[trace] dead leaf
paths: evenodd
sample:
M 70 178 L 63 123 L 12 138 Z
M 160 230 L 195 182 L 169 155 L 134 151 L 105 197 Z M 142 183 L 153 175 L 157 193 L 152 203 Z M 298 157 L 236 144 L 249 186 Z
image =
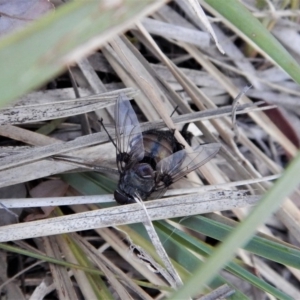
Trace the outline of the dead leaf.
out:
M 59 179 L 55 180 L 48 180 L 41 183 L 32 189 L 31 189 L 29 193 L 32 198 L 49 197 L 59 197 L 64 196 L 68 188 L 68 184 L 67 184 L 63 181 Z
M 64 196 L 68 188 L 68 184 L 59 179 L 55 180 L 51 180 L 45 181 L 41 183 L 32 189 L 31 189 L 29 193 L 32 198 L 49 197 L 59 197 Z M 41 207 L 42 212 L 44 213 L 33 213 L 29 215 L 25 218 L 25 221 L 30 221 L 34 220 L 41 219 L 48 217 L 55 207 L 51 206 L 52 207 Z
M 0 189 L 0 199 L 7 199 L 25 198 L 27 193 L 26 189 L 25 184 L 21 183 L 23 184 L 19 184 L 6 187 Z M 8 209 L 2 206 L 0 210 L 0 226 L 11 224 L 18 222 L 18 218 L 23 210 L 22 208 Z M 1 204 L 1 200 L 0 201 Z

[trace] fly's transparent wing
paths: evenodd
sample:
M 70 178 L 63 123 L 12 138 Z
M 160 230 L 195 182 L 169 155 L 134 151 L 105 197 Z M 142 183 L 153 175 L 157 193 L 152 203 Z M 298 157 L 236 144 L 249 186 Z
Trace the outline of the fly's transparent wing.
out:
M 139 161 L 139 160 L 143 159 L 144 155 L 143 137 L 137 117 L 131 105 L 129 100 L 125 94 L 120 94 L 117 100 L 115 107 L 116 136 L 117 156 L 117 163 L 119 171 L 123 171 L 127 164 Z
M 186 150 L 181 150 L 162 160 L 157 164 L 156 169 L 158 176 L 159 181 L 157 185 L 157 189 L 162 189 L 168 186 L 177 181 L 192 171 L 198 168 L 203 165 L 216 155 L 220 149 L 221 145 L 217 143 L 211 143 L 213 144 L 200 145 L 188 153 Z
M 158 185 L 152 193 L 151 193 L 150 197 L 145 200 L 150 200 L 159 199 L 165 194 L 168 188 L 167 186 L 163 186 L 159 185 L 159 187 Z

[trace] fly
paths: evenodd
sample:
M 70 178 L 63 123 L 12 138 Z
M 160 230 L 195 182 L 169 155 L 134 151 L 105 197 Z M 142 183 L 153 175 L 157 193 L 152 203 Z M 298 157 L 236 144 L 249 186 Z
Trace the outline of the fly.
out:
M 192 150 L 192 152 L 187 152 L 181 144 L 175 139 L 173 131 L 151 130 L 142 132 L 136 115 L 128 99 L 124 94 L 120 94 L 115 106 L 116 158 L 117 165 L 120 176 L 117 188 L 114 193 L 115 200 L 120 204 L 135 203 L 134 196 L 139 196 L 142 200 L 146 200 L 158 198 L 164 194 L 169 186 L 191 172 L 204 164 L 217 154 L 220 148 L 220 144 L 216 143 L 200 145 Z

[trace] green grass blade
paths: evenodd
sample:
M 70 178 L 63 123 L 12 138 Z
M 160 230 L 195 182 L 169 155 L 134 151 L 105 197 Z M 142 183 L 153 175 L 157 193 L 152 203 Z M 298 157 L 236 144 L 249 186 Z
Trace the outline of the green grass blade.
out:
M 84 195 L 97 195 L 108 194 L 112 193 L 116 189 L 117 183 L 101 174 L 92 172 L 83 172 L 85 173 L 63 174 L 62 173 L 61 178 L 67 183 L 75 189 Z
M 300 250 L 298 248 L 278 240 L 265 238 L 261 236 L 254 236 L 251 240 L 247 245 L 245 245 L 244 249 L 255 254 L 276 262 L 296 268 L 300 269 Z M 208 218 L 204 216 L 199 216 L 183 219 L 175 219 L 181 225 L 200 233 L 218 240 L 223 242 L 229 234 L 234 230 L 234 227 L 230 226 Z

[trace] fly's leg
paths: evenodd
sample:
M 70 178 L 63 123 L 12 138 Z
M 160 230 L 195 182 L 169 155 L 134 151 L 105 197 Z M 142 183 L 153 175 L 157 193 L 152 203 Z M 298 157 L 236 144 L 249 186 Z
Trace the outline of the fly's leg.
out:
M 170 130 L 172 134 L 173 138 L 172 144 L 173 143 L 175 147 L 174 146 L 173 152 L 175 152 L 185 149 L 185 146 L 183 144 L 179 143 L 175 137 L 175 130 L 177 129 L 170 129 Z
M 107 134 L 111 142 L 112 142 L 116 149 L 117 149 L 117 147 L 114 141 L 111 136 L 108 132 L 105 126 L 104 127 L 103 118 L 99 119 L 101 120 L 98 120 L 102 126 L 104 130 Z
M 180 132 L 189 145 L 191 145 L 191 142 L 193 135 L 187 130 L 189 125 L 190 125 L 190 123 L 186 123 L 183 127 L 181 131 Z M 176 111 L 178 111 L 179 106 L 177 105 L 170 116 L 171 118 L 172 116 L 175 112 Z M 173 134 L 174 136 L 175 132 L 175 129 L 170 129 L 170 130 Z M 183 144 L 178 143 L 181 147 L 183 149 L 185 148 Z
M 193 137 L 192 133 L 187 130 L 189 125 L 190 125 L 190 123 L 186 123 L 183 127 L 181 131 L 181 133 L 184 138 L 191 147 L 192 136 Z
M 171 114 L 170 116 L 171 118 L 173 114 L 178 110 L 179 106 L 177 105 Z

